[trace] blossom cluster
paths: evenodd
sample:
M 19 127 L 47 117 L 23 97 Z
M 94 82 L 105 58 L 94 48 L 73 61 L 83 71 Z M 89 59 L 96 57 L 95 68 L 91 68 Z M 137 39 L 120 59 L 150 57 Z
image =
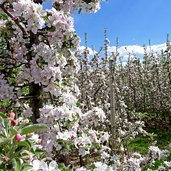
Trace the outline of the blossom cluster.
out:
M 59 9 L 65 12 L 66 13 L 71 13 L 76 10 L 80 10 L 86 12 L 97 12 L 100 8 L 100 1 L 98 0 L 93 1 L 79 0 L 69 0 L 65 1 L 59 0 L 52 0 L 50 1 L 58 7 L 58 9 Z
M 7 79 L 6 81 L 3 74 L 1 74 L 0 77 L 0 93 L 1 91 L 0 96 L 0 100 L 6 100 L 13 99 L 15 97 L 14 92 L 14 87 L 10 86 L 7 81 Z
M 22 22 L 26 21 L 28 23 L 25 26 L 26 31 L 32 31 L 35 35 L 39 29 L 42 29 L 45 23 L 45 22 L 42 17 L 43 15 L 42 5 L 36 3 L 30 0 L 24 1 L 25 0 L 20 0 L 18 1 L 13 3 L 13 10 L 14 10 L 13 14 L 16 18 L 18 17 L 23 20 Z

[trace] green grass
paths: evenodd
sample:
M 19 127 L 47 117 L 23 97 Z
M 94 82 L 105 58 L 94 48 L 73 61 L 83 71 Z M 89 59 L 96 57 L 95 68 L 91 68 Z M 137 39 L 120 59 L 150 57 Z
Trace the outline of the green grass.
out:
M 156 160 L 153 166 L 151 166 L 150 169 L 156 171 L 157 170 L 159 166 L 163 164 L 163 161 L 161 160 Z M 147 166 L 146 166 L 142 168 L 142 171 L 147 171 L 147 168 L 150 168 Z
M 129 151 L 135 152 L 139 152 L 140 154 L 144 154 L 143 155 L 148 153 L 148 147 L 155 141 L 157 141 L 156 145 L 160 148 L 163 149 L 165 149 L 168 144 L 171 143 L 171 133 L 169 132 L 153 129 L 149 129 L 146 131 L 152 135 L 154 134 L 154 136 L 144 136 L 140 135 L 138 136 L 134 139 L 129 142 L 128 147 Z
M 134 139 L 129 142 L 128 147 L 129 151 L 132 152 L 138 152 L 143 155 L 147 154 L 148 152 L 148 147 L 155 141 L 157 141 L 156 146 L 157 146 L 161 149 L 166 149 L 167 145 L 171 143 L 171 132 L 169 132 L 153 129 L 148 129 L 147 132 L 155 136 L 145 136 L 145 137 L 141 135 L 138 136 Z M 163 160 L 156 160 L 153 166 L 150 167 L 150 169 L 155 170 L 157 170 L 159 166 L 163 163 Z M 171 156 L 170 154 L 167 158 L 168 161 L 171 161 Z M 147 167 L 144 167 L 143 169 L 142 167 L 142 171 L 146 171 L 147 169 Z
M 154 137 L 154 140 L 158 141 L 157 142 L 157 144 L 156 144 L 159 148 L 164 149 L 170 142 L 171 144 L 171 132 L 169 132 L 153 129 L 149 129 L 148 132 L 151 133 L 152 133 L 152 132 L 158 136 Z
M 128 145 L 128 150 L 134 152 L 139 152 L 139 153 L 144 155 L 148 153 L 148 148 L 151 142 L 147 137 L 139 136 L 137 136 L 133 141 L 132 139 Z

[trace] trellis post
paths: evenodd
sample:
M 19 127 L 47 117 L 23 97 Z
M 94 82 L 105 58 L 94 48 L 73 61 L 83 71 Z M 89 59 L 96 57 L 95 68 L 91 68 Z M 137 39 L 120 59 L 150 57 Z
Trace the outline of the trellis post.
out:
M 110 77 L 110 108 L 111 114 L 110 114 L 111 130 L 111 135 L 112 133 L 111 142 L 112 151 L 113 153 L 116 147 L 116 141 L 115 143 L 116 135 L 116 101 L 115 88 L 116 84 L 115 79 L 115 71 L 116 61 L 116 57 L 113 52 L 112 55 L 112 59 L 109 60 Z

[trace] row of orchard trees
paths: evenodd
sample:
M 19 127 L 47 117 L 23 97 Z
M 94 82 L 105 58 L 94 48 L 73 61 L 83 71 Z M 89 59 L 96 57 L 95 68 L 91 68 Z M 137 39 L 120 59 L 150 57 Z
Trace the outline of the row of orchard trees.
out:
M 85 106 L 85 109 L 89 109 L 93 106 L 98 106 L 102 107 L 104 111 L 108 113 L 108 118 L 110 115 L 110 100 L 111 94 L 110 89 L 111 79 L 110 61 L 113 61 L 112 65 L 114 69 L 113 76 L 115 80 L 113 84 L 115 93 L 115 110 L 121 114 L 125 108 L 128 112 L 134 112 L 161 113 L 171 120 L 171 116 L 171 50 L 171 46 L 169 41 L 167 38 L 166 48 L 159 52 L 158 53 L 153 51 L 150 46 L 148 47 L 144 47 L 144 54 L 142 58 L 137 57 L 133 52 L 128 52 L 127 57 L 121 56 L 118 51 L 119 47 L 117 46 L 115 51 L 113 53 L 109 53 L 108 49 L 109 47 L 109 41 L 106 36 L 106 31 L 104 43 L 103 54 L 101 52 L 102 48 L 98 53 L 94 51 L 94 55 L 89 55 L 89 49 L 86 45 L 84 52 L 78 55 L 81 68 L 79 72 L 79 77 L 82 79 L 78 79 L 78 84 L 81 91 L 82 96 L 81 100 Z
M 129 89 L 127 92 L 123 93 L 130 110 L 131 110 L 135 109 L 136 111 L 149 112 L 157 112 L 170 113 L 170 108 L 171 96 L 171 74 L 170 67 L 171 63 L 170 54 L 170 44 L 171 43 L 167 42 L 167 49 L 163 49 L 160 54 L 155 53 L 151 52 L 147 53 L 145 48 L 144 56 L 142 60 L 142 61 L 139 59 L 130 55 L 129 56 L 127 65 L 123 68 L 121 73 L 122 77 L 122 82 L 121 82 L 125 87 Z

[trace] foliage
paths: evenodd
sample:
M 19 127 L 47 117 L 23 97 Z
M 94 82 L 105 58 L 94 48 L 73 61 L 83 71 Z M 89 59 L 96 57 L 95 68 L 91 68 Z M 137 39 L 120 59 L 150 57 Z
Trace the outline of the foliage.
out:
M 27 119 L 20 118 L 16 120 L 14 117 L 10 117 L 10 114 L 7 115 L 6 113 L 1 113 L 0 116 L 0 165 L 0 169 L 3 170 L 13 170 L 18 171 L 22 170 L 22 171 L 31 169 L 32 168 L 31 164 L 31 160 L 36 157 L 38 158 L 43 155 L 43 151 L 41 150 L 42 146 L 40 144 L 40 139 L 38 139 L 38 134 L 37 136 L 34 132 L 38 130 L 37 125 L 28 124 L 29 120 Z M 40 124 L 39 126 L 39 130 L 47 129 L 46 125 Z

